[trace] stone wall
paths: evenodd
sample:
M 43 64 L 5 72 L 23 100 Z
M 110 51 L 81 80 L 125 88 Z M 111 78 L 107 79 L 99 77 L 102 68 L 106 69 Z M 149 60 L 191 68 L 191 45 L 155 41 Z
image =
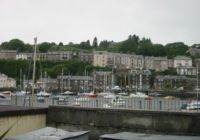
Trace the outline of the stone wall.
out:
M 22 108 L 22 106 L 19 110 L 18 107 L 10 109 L 10 107 L 9 106 L 8 110 L 0 111 L 0 135 L 4 133 L 8 128 L 13 127 L 5 137 L 8 137 L 18 135 L 35 130 L 42 128 L 46 126 L 46 115 L 47 109 L 33 109 Z M 1 106 L 0 106 L 1 108 L 5 108 L 7 107 Z
M 101 109 L 89 108 L 58 106 L 50 106 L 48 111 L 47 118 L 47 125 L 60 127 L 66 129 L 71 130 L 90 130 L 93 135 L 95 134 L 98 135 L 104 133 L 109 133 L 126 131 L 139 132 L 157 133 L 166 134 L 190 135 L 200 135 L 200 113 L 194 112 L 175 112 L 143 111 L 128 110 L 114 109 Z

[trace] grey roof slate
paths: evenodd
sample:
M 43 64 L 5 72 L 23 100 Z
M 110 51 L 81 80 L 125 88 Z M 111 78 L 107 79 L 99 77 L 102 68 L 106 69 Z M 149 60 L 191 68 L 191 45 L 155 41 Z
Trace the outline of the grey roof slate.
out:
M 34 131 L 21 135 L 9 138 L 6 140 L 69 140 L 67 139 L 74 140 L 71 138 L 74 138 L 82 136 L 88 135 L 88 131 L 71 132 L 66 131 L 61 129 L 50 127 L 47 127 Z M 80 139 L 79 137 L 79 140 L 88 140 L 86 139 Z
M 200 138 L 200 137 L 196 136 L 184 136 L 168 135 L 162 135 L 148 134 L 140 133 L 124 132 L 119 132 L 121 133 L 111 134 L 107 134 L 100 136 L 100 140 L 110 140 L 108 139 L 117 140 L 199 140 Z
M 190 60 L 192 59 L 186 56 L 177 56 L 173 59 L 176 60 Z

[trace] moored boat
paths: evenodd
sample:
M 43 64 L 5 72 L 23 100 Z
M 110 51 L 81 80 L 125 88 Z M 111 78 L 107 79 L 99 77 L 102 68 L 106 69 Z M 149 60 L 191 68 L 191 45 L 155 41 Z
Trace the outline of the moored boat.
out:
M 111 105 L 114 106 L 125 106 L 126 103 L 125 100 L 117 96 L 116 97 L 111 99 Z
M 51 94 L 44 91 L 39 91 L 41 92 L 37 93 L 37 96 L 49 97 Z
M 189 110 L 196 110 L 200 109 L 200 101 L 195 100 L 191 101 L 191 102 L 187 104 L 186 109 Z
M 137 93 L 132 93 L 128 96 L 133 97 L 145 98 L 149 96 L 144 93 L 140 92 L 135 92 Z
M 75 95 L 75 93 L 70 91 L 66 91 L 62 93 L 60 94 L 62 95 Z

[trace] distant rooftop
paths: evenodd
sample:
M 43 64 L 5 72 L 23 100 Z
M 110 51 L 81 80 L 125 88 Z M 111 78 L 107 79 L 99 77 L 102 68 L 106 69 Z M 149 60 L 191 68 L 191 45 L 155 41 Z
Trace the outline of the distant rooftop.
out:
M 75 140 L 72 138 L 77 138 L 79 139 L 75 139 L 77 140 L 88 140 L 88 131 L 71 132 L 66 131 L 61 129 L 50 127 L 47 127 L 34 131 L 17 136 L 9 138 L 6 139 L 9 140 Z
M 176 60 L 190 60 L 192 59 L 186 56 L 177 56 L 173 59 Z
M 45 113 L 47 112 L 47 108 L 43 108 L 29 107 L 18 106 L 6 105 L 0 105 L 0 116 L 8 116 L 8 115 L 10 116 L 20 114 L 18 115 L 23 114 L 34 114 L 41 113 Z
M 167 135 L 162 135 L 148 134 L 140 133 L 124 132 L 120 132 L 122 133 L 111 134 L 107 134 L 100 136 L 100 140 L 199 140 L 200 138 L 200 137 L 194 136 L 183 136 Z

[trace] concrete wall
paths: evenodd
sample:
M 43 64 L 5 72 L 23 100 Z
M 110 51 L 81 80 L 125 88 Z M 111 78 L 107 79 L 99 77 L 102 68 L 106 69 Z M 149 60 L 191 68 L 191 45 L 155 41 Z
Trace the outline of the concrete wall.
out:
M 8 128 L 14 124 L 15 124 L 13 128 L 11 130 L 6 136 L 6 137 L 11 136 L 19 135 L 27 132 L 42 128 L 46 126 L 46 115 L 42 114 L 37 114 L 39 115 L 33 115 L 19 116 L 15 116 L 1 117 L 0 120 L 0 134 L 1 134 L 7 130 Z
M 60 127 L 68 129 L 84 129 L 91 130 L 93 134 L 102 131 L 103 133 L 124 131 L 141 132 L 146 132 L 174 134 L 200 135 L 200 113 L 182 112 L 173 112 L 139 111 L 129 110 L 103 109 L 87 108 L 56 106 L 50 106 L 47 116 L 47 125 Z
M 6 130 L 12 126 L 13 126 L 11 130 L 9 132 L 5 137 L 13 136 L 18 135 L 31 131 L 42 128 L 46 126 L 46 115 L 47 109 L 27 109 L 23 110 L 23 109 L 18 110 L 16 109 L 17 110 L 12 110 L 4 111 L 0 112 L 0 135 L 4 133 Z

